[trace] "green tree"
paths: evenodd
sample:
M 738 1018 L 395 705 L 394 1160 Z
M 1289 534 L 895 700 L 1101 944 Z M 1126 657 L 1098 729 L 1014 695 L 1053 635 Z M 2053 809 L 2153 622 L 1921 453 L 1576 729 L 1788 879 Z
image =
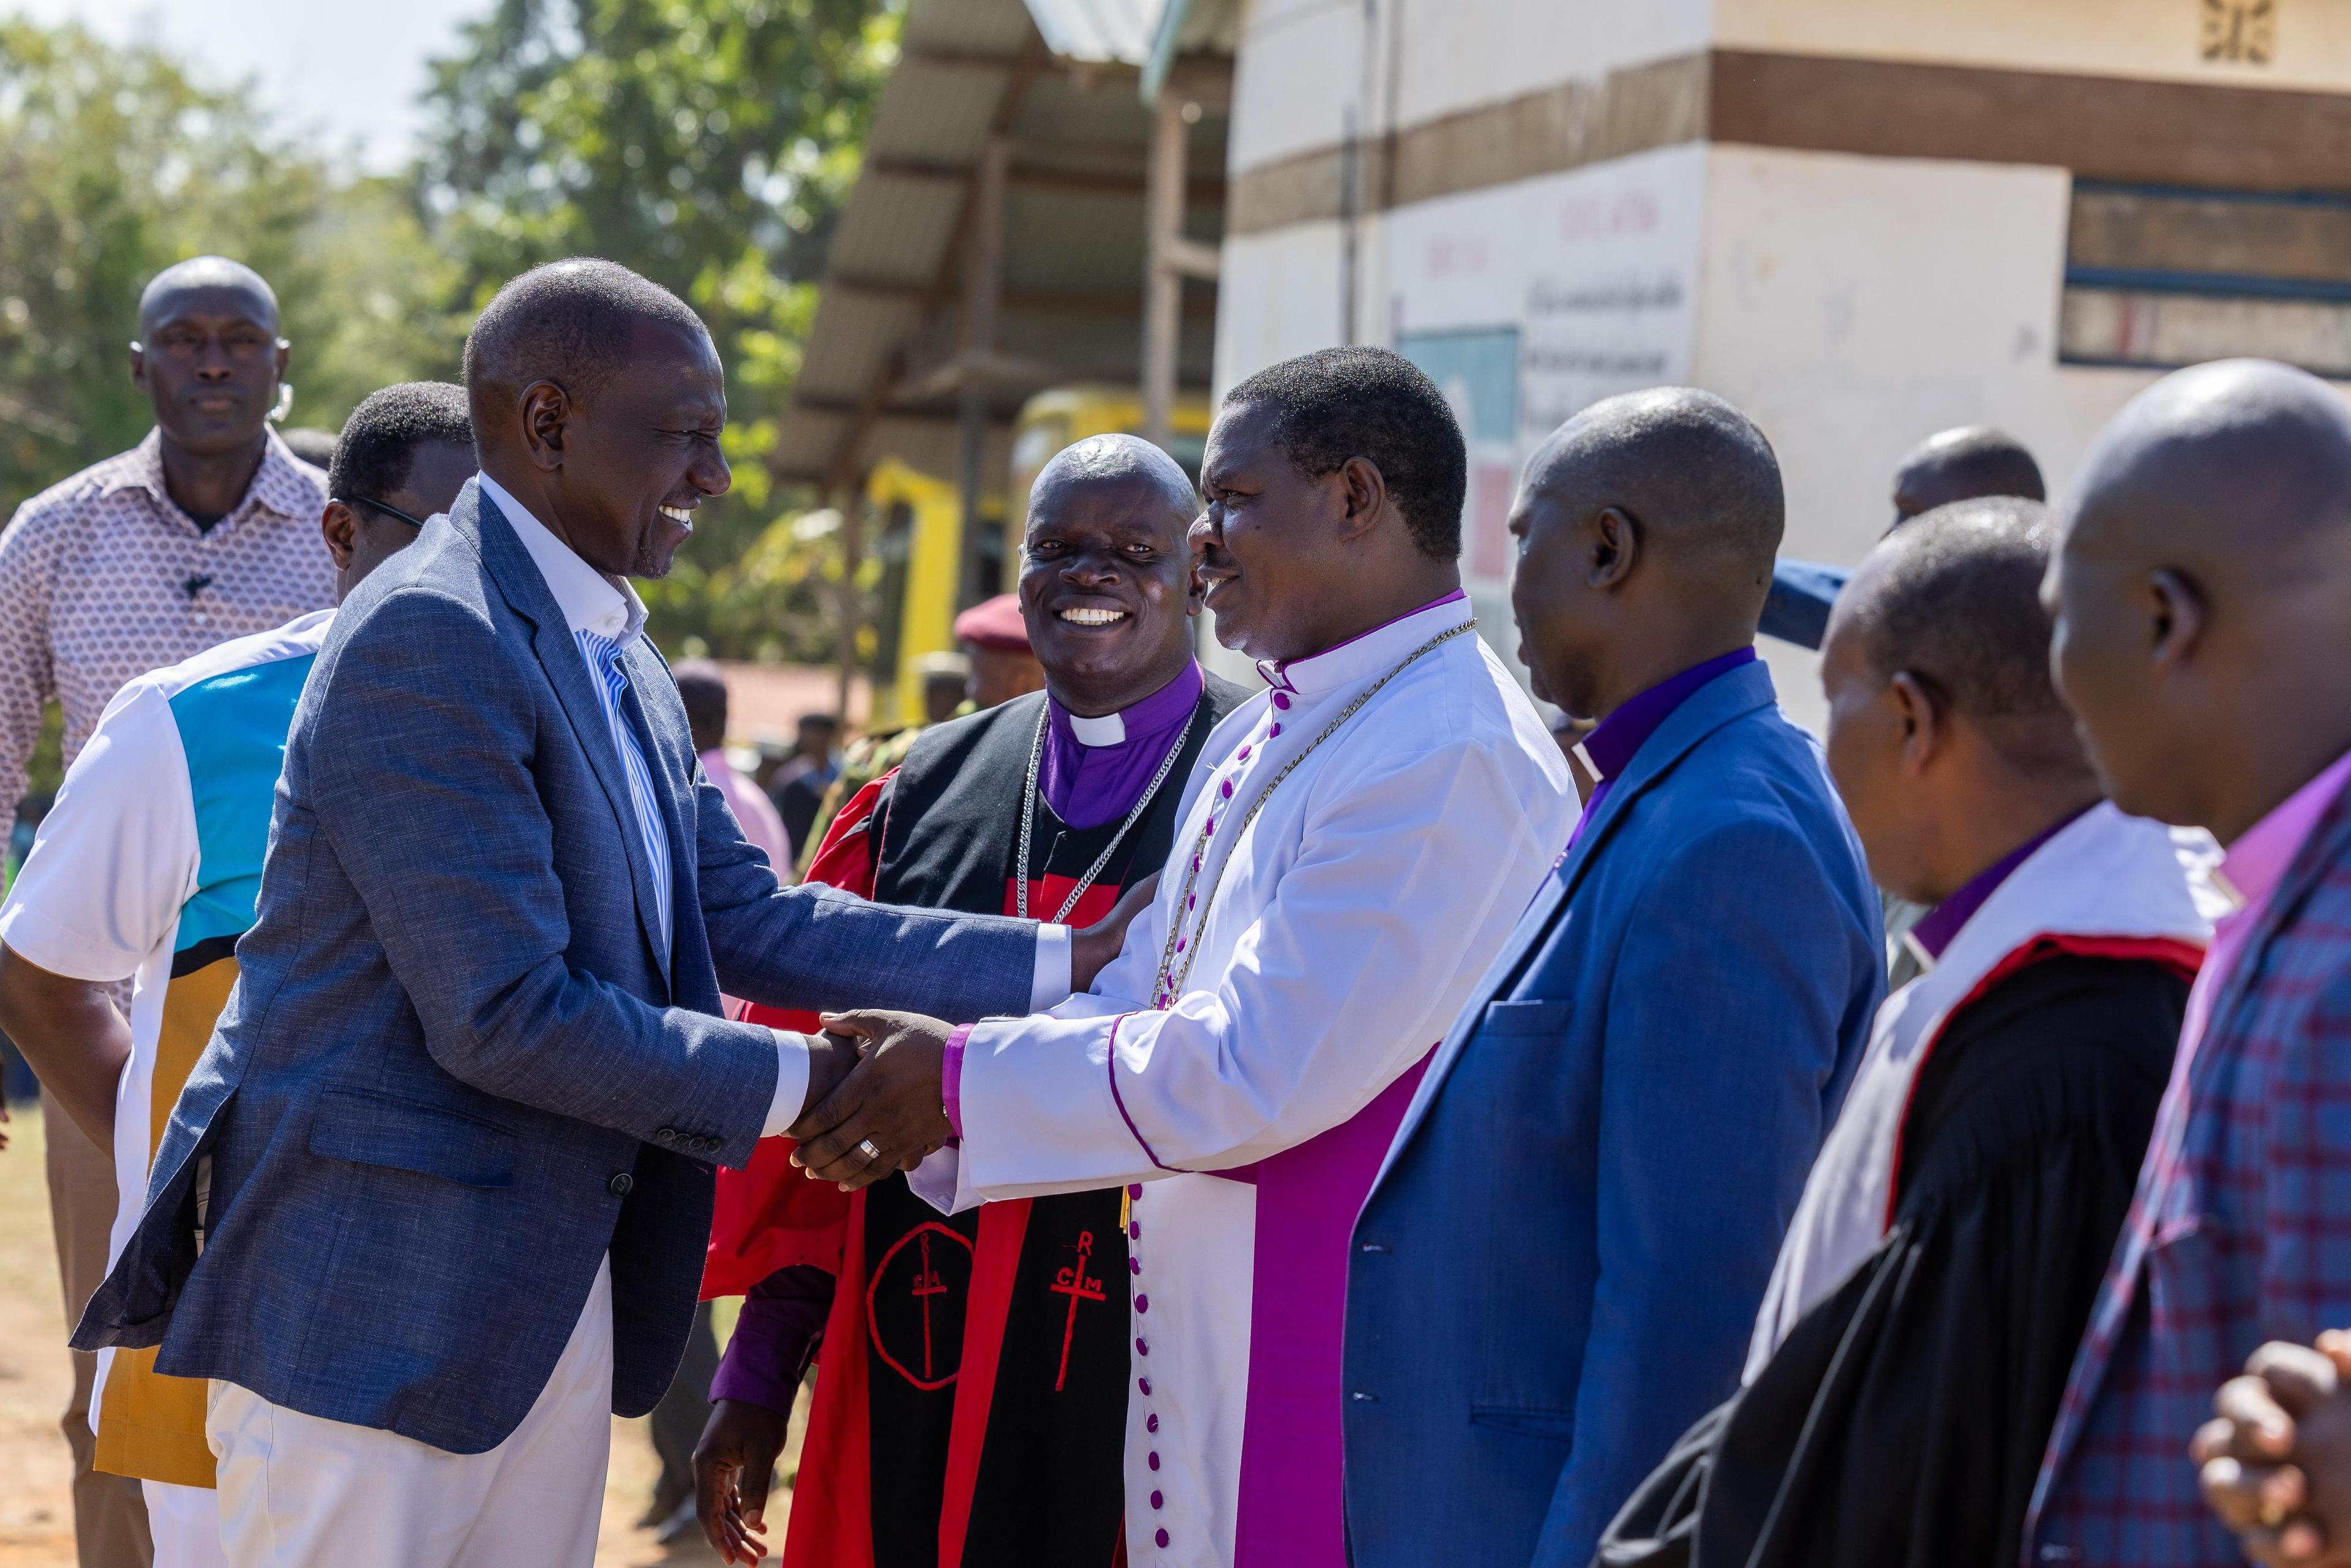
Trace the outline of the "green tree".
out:
M 432 247 L 406 182 L 350 177 L 280 135 L 241 89 L 212 88 L 152 47 L 111 47 L 79 27 L 0 21 L 0 515 L 37 490 L 141 438 L 152 416 L 126 370 L 139 291 L 157 270 L 183 257 L 213 250 L 247 262 L 272 280 L 286 316 L 297 422 L 337 427 L 360 398 L 388 381 L 455 374 L 460 321 L 450 313 L 457 269 Z
M 695 643 L 726 656 L 828 657 L 820 584 L 821 540 L 799 538 L 782 513 L 803 497 L 772 495 L 764 462 L 814 307 L 813 274 L 841 199 L 855 176 L 873 99 L 895 58 L 900 7 L 890 0 L 498 0 L 490 15 L 467 27 L 458 54 L 436 64 L 431 96 L 440 119 L 422 170 L 424 202 L 462 277 L 458 297 L 475 309 L 501 282 L 533 265 L 571 255 L 598 255 L 629 265 L 682 295 L 710 322 L 728 371 L 735 492 L 709 509 L 670 580 L 649 591 L 655 637 L 674 650 Z

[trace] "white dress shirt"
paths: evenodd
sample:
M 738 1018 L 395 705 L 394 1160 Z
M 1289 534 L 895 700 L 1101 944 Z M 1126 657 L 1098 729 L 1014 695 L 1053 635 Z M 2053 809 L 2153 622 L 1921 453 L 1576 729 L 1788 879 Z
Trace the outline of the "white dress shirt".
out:
M 673 880 L 668 842 L 644 756 L 619 701 L 627 681 L 619 661 L 622 650 L 643 632 L 646 608 L 627 580 L 607 576 L 590 565 L 486 472 L 477 476 L 480 490 L 507 519 L 568 620 L 629 779 L 632 805 L 653 875 L 657 928 L 663 935 L 664 965 L 673 947 Z M 763 1127 L 763 1135 L 775 1136 L 797 1120 L 808 1090 L 810 1071 L 808 1039 L 796 1031 L 773 1030 L 778 1048 L 778 1079 Z M 1040 925 L 1032 979 L 1032 1010 L 1054 1007 L 1071 995 L 1071 936 L 1067 925 Z

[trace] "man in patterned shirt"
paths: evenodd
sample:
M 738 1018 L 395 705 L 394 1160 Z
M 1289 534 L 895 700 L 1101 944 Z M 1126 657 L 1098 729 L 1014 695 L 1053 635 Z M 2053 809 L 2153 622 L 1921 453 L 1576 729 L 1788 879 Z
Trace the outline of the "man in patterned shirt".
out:
M 2137 397 L 2085 458 L 2051 577 L 2054 672 L 2116 805 L 2129 812 L 2208 828 L 2228 847 L 2218 874 L 2243 902 L 2220 922 L 2186 1009 L 2179 1051 L 2121 1236 L 2074 1365 L 2025 1524 L 2024 1563 L 2217 1568 L 2241 1562 L 2238 1542 L 2201 1504 L 2189 1446 L 2218 1387 L 2265 1338 L 2304 1341 L 2351 1315 L 2351 414 L 2325 382 L 2275 363 L 2231 360 L 2178 372 Z
M 326 476 L 293 457 L 267 425 L 288 360 L 275 295 L 262 277 L 234 261 L 205 256 L 161 272 L 142 293 L 130 371 L 155 408 L 156 426 L 137 447 L 92 466 L 24 503 L 0 538 L 0 845 L 7 842 L 47 699 L 63 709 L 65 764 L 71 766 L 115 692 L 134 677 L 333 603 L 333 565 L 317 545 Z M 68 1321 L 76 1320 L 104 1273 L 116 1189 L 110 1163 L 45 1092 L 47 1172 Z M 75 1353 L 75 1394 L 62 1423 L 74 1453 L 77 1534 L 81 1568 L 124 1568 L 150 1561 L 148 1528 L 136 1481 L 94 1471 L 88 1412 L 94 1358 Z

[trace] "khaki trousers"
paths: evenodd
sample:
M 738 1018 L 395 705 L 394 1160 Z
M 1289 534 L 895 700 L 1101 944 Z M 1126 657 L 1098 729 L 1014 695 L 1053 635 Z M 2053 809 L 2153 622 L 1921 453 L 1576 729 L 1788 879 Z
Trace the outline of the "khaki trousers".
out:
M 117 1198 L 115 1175 L 110 1160 L 78 1127 L 57 1102 L 44 1090 L 42 1097 L 47 1175 L 67 1322 L 74 1325 L 105 1276 Z M 93 1469 L 94 1438 L 89 1418 L 97 1358 L 89 1353 L 70 1352 L 74 1372 L 73 1396 L 60 1423 L 74 1458 L 72 1490 L 78 1568 L 151 1568 L 153 1548 L 140 1480 Z

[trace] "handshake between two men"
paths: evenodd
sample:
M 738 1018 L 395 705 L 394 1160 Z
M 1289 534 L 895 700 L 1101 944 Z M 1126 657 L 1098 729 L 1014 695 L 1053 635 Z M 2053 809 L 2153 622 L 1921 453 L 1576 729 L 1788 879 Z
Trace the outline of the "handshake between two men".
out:
M 955 1064 L 947 1060 L 954 1023 L 911 1012 L 870 1009 L 822 1016 L 823 1032 L 810 1039 L 810 1084 L 800 1116 L 787 1131 L 799 1145 L 792 1159 L 810 1178 L 835 1182 L 844 1192 L 861 1189 L 896 1172 L 912 1170 L 960 1133 L 948 1108 Z M 1160 877 L 1155 873 L 1125 889 L 1110 913 L 1097 925 L 1071 934 L 1072 990 L 1085 990 L 1122 948 L 1127 925 L 1155 898 Z

